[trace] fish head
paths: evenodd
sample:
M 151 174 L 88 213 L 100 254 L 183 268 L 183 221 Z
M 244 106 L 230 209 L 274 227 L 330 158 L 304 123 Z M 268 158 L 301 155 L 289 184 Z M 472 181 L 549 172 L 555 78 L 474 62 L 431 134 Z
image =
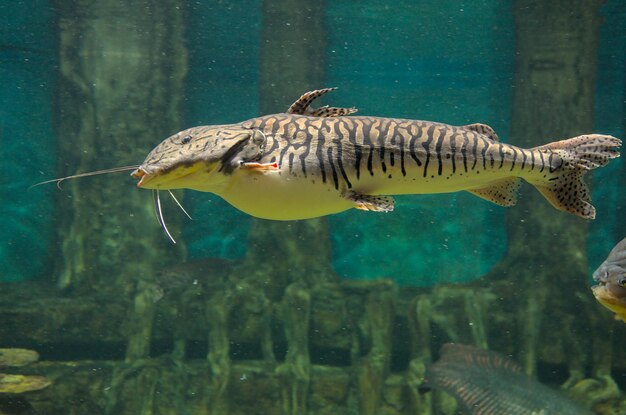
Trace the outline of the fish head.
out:
M 626 316 L 626 238 L 615 246 L 607 258 L 598 268 L 593 275 L 593 279 L 599 284 L 591 288 L 597 300 L 603 305 L 621 315 Z
M 600 286 L 604 286 L 607 291 L 608 291 L 616 297 L 621 298 L 626 298 L 626 269 L 614 266 L 612 267 L 606 267 L 599 272 L 594 273 L 594 280 L 599 283 Z
M 264 153 L 265 146 L 267 141 L 264 133 L 260 130 L 243 127 L 239 125 L 220 125 L 195 127 L 181 131 L 167 138 L 152 150 L 141 165 L 131 173 L 132 177 L 139 179 L 138 187 L 148 189 L 179 189 L 186 188 L 207 191 L 215 191 L 216 187 L 226 182 L 233 171 L 243 163 L 260 159 Z

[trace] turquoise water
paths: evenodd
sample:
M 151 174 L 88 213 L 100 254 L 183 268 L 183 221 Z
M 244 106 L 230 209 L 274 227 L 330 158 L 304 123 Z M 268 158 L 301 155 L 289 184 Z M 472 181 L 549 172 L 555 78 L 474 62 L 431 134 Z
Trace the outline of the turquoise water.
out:
M 506 29 L 512 22 L 506 6 L 482 2 L 461 13 L 457 2 L 442 2 L 430 19 L 420 19 L 420 13 L 429 10 L 406 1 L 391 9 L 376 2 L 363 3 L 356 13 L 350 3 L 340 2 L 327 5 L 327 48 L 324 86 L 340 87 L 328 100 L 338 105 L 356 106 L 362 114 L 435 120 L 456 124 L 465 124 L 480 121 L 487 122 L 506 137 L 511 98 L 510 84 L 513 74 L 513 58 L 509 50 L 513 41 L 513 33 Z M 375 215 L 352 211 L 329 217 L 333 246 L 333 267 L 344 278 L 367 278 L 390 277 L 404 284 L 429 285 L 435 282 L 467 280 L 483 274 L 504 252 L 505 237 L 496 225 L 485 228 L 485 232 L 457 235 L 464 223 L 504 223 L 504 212 L 466 194 L 442 196 L 407 196 L 397 198 L 398 207 L 392 215 Z M 187 83 L 191 86 L 189 100 L 204 103 L 189 109 L 190 125 L 236 121 L 256 113 L 259 87 L 256 68 L 260 45 L 258 39 L 246 35 L 251 28 L 258 27 L 261 17 L 253 1 L 236 5 L 196 5 L 199 33 L 190 39 L 191 72 Z M 191 257 L 203 257 L 215 252 L 234 257 L 243 255 L 245 247 L 238 243 L 245 234 L 248 217 L 227 207 L 225 203 L 203 194 L 191 194 L 194 216 L 208 219 L 187 229 Z M 236 29 L 215 31 L 212 26 L 202 26 L 202 18 L 207 15 L 237 16 Z M 461 28 L 460 22 L 480 19 L 485 23 Z M 208 40 L 223 46 L 217 50 L 206 48 Z M 217 89 L 225 87 L 234 94 L 218 94 Z M 215 225 L 223 226 L 226 233 L 215 232 Z M 444 26 L 452 29 L 443 35 L 439 29 Z M 216 24 L 228 25 L 228 18 Z M 464 248 L 468 245 L 474 247 L 470 253 Z M 280 84 L 280 74 L 276 74 L 276 82 Z M 449 210 L 458 212 L 450 218 Z M 455 260 L 463 256 L 463 264 Z M 229 218 L 223 222 L 217 216 Z M 231 221 L 240 224 L 233 228 Z
M 329 2 L 325 11 L 326 45 L 324 84 L 309 87 L 339 86 L 331 102 L 358 107 L 362 114 L 434 120 L 454 124 L 481 122 L 491 125 L 506 142 L 509 130 L 515 57 L 511 5 L 505 2 L 438 2 L 437 6 L 407 2 L 387 3 L 363 2 L 356 11 L 351 2 Z M 0 114 L 2 201 L 0 256 L 3 264 L 0 280 L 16 280 L 45 277 L 53 248 L 55 189 L 51 186 L 27 191 L 28 185 L 57 175 L 57 167 L 64 162 L 56 154 L 54 123 L 55 107 L 56 58 L 55 11 L 45 3 L 9 2 L 2 4 L 2 15 Z M 468 280 L 484 274 L 505 253 L 506 236 L 502 231 L 506 211 L 466 194 L 398 197 L 398 209 L 391 215 L 374 215 L 351 211 L 330 217 L 334 269 L 344 278 L 391 277 L 406 285 L 430 285 L 436 282 Z M 189 60 L 184 106 L 185 126 L 235 122 L 259 115 L 259 69 L 261 9 L 254 0 L 235 3 L 204 2 L 188 5 L 186 32 Z M 196 220 L 183 226 L 190 259 L 209 257 L 242 258 L 250 219 L 211 194 L 186 192 L 185 202 Z M 602 7 L 605 23 L 601 26 L 594 131 L 621 136 L 623 126 L 624 12 L 617 0 Z M 624 183 L 614 172 L 624 171 L 620 160 L 594 173 L 594 180 L 603 185 L 593 187 L 598 216 L 591 229 L 589 244 L 592 268 L 599 263 L 622 228 L 624 198 L 618 190 Z M 481 232 L 462 232 L 469 227 L 482 226 Z M 374 259 L 381 252 L 390 252 L 386 260 Z M 118 165 L 117 160 L 109 160 L 110 167 Z M 615 238 L 604 237 L 615 232 Z
M 0 130 L 0 143 L 3 149 L 0 156 L 0 257 L 1 264 L 0 280 L 19 280 L 45 276 L 54 230 L 54 190 L 49 188 L 36 192 L 27 191 L 29 186 L 56 169 L 58 163 L 53 129 L 54 71 L 56 63 L 53 15 L 46 1 L 0 3 Z M 33 5 L 38 12 L 33 14 Z
M 458 415 L 445 398 L 417 395 L 424 365 L 436 360 L 442 343 L 463 343 L 498 351 L 550 386 L 577 385 L 588 401 L 625 406 L 626 368 L 622 352 L 626 327 L 595 301 L 583 276 L 574 281 L 568 271 L 588 268 L 589 277 L 626 232 L 626 157 L 588 174 L 598 218 L 568 234 L 563 213 L 543 205 L 503 208 L 466 193 L 396 196 L 395 212 L 384 214 L 351 210 L 313 222 L 285 223 L 266 227 L 213 194 L 187 190 L 177 193 L 193 220 L 187 220 L 163 191 L 166 217 L 179 244 L 172 245 L 156 220 L 142 222 L 152 211 L 150 193 L 136 187 L 128 172 L 30 188 L 33 184 L 64 175 L 141 162 L 152 148 L 182 127 L 235 123 L 271 112 L 282 112 L 305 91 L 337 86 L 320 104 L 359 108 L 359 114 L 436 121 L 456 125 L 484 123 L 493 127 L 502 141 L 517 144 L 511 137 L 519 59 L 524 55 L 515 20 L 520 3 L 540 7 L 531 1 L 361 1 L 305 2 L 271 15 L 268 1 L 86 0 L 0 1 L 0 347 L 24 347 L 40 351 L 43 362 L 8 370 L 0 351 L 0 371 L 50 376 L 54 386 L 24 398 L 3 395 L 0 380 L 0 413 L 30 402 L 37 408 L 76 409 L 75 414 L 219 414 L 229 402 L 236 413 L 297 413 L 302 404 L 315 414 L 407 414 L 419 406 L 429 415 Z M 599 8 L 598 44 L 576 43 L 593 49 L 595 72 L 591 131 L 624 139 L 626 124 L 626 3 L 622 0 L 608 0 Z M 533 226 L 513 225 L 511 218 L 534 219 L 529 210 L 547 207 L 541 242 Z M 118 22 L 156 23 L 129 30 L 128 48 L 115 49 Z M 557 252 L 567 252 L 570 263 L 557 263 L 533 248 L 547 243 Z M 287 83 L 302 84 L 300 92 L 268 103 L 267 97 Z M 143 71 L 177 75 L 131 82 L 133 63 Z M 523 261 L 482 280 L 504 258 L 523 257 Z M 556 1 L 561 16 L 581 19 L 567 1 Z M 520 256 L 511 255 L 511 240 L 527 241 Z M 556 107 L 549 128 L 565 129 Z M 177 31 L 184 37 L 175 52 L 167 49 Z M 585 247 L 572 247 L 577 235 L 585 235 Z M 299 66 L 302 56 L 315 56 L 306 69 Z M 184 71 L 184 80 L 176 91 L 169 87 Z M 534 64 L 552 70 L 550 56 Z M 114 11 L 100 22 L 98 13 L 109 7 Z M 172 71 L 184 54 L 184 70 Z M 294 33 L 276 42 L 273 33 Z M 268 44 L 283 53 L 267 55 Z M 579 32 L 565 33 L 564 44 Z M 159 52 L 141 50 L 145 43 Z M 289 73 L 292 66 L 307 74 Z M 101 224 L 124 223 L 112 229 Z M 569 138 L 556 135 L 545 142 Z M 128 113 L 141 118 L 135 125 Z

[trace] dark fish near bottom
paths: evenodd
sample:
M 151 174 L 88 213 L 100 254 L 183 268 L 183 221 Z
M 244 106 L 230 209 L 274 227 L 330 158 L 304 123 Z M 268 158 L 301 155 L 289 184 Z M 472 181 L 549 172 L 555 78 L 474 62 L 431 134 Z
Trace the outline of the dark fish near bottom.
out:
M 577 405 L 558 392 L 534 380 L 523 373 L 522 368 L 512 361 L 494 352 L 464 345 L 447 344 L 442 347 L 440 359 L 428 368 L 425 381 L 425 387 L 442 390 L 454 396 L 467 414 L 474 415 L 593 415 L 590 411 Z
M 186 289 L 197 285 L 202 286 L 205 290 L 214 291 L 224 286 L 226 278 L 230 272 L 233 266 L 233 262 L 227 259 L 215 258 L 209 258 L 207 259 L 197 260 L 179 264 L 171 267 L 166 268 L 157 272 L 154 278 L 156 285 L 152 294 L 152 298 L 154 302 L 160 301 L 165 296 L 173 292 L 181 292 Z
M 212 288 L 223 285 L 226 277 L 234 265 L 233 261 L 221 258 L 205 258 L 207 259 L 196 260 L 175 265 L 164 269 L 157 272 L 155 280 L 163 289 L 167 291 L 175 288 L 184 287 L 188 287 L 192 285 L 201 284 L 207 288 Z

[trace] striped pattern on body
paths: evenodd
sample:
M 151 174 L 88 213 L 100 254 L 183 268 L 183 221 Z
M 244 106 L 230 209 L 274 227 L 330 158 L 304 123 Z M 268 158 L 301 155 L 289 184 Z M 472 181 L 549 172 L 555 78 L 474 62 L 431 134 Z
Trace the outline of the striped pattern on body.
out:
M 588 189 L 581 178 L 587 171 L 603 166 L 619 155 L 620 140 L 610 136 L 595 134 L 580 136 L 529 149 L 499 142 L 498 137 L 491 127 L 481 124 L 454 126 L 436 122 L 363 116 L 347 116 L 353 108 L 310 108 L 311 101 L 333 89 L 325 89 L 305 93 L 284 113 L 254 118 L 237 124 L 193 127 L 171 136 L 155 148 L 132 176 L 140 178 L 139 187 L 158 189 L 187 188 L 218 194 L 239 209 L 257 217 L 279 220 L 305 219 L 339 212 L 352 208 L 384 212 L 393 210 L 394 200 L 388 195 L 456 192 L 464 190 L 502 206 L 511 206 L 516 203 L 520 177 L 535 186 L 554 207 L 588 219 L 596 217 Z
M 359 181 L 374 177 L 421 179 L 420 183 L 437 182 L 437 186 L 402 186 L 394 191 L 394 186 L 386 186 L 376 194 L 436 193 L 480 188 L 501 178 L 521 176 L 532 182 L 546 180 L 563 165 L 563 159 L 555 152 L 539 148 L 529 150 L 496 141 L 492 137 L 496 135 L 489 127 L 479 124 L 457 127 L 435 122 L 360 116 L 333 118 L 321 118 L 287 114 L 279 114 L 254 119 L 241 123 L 245 128 L 258 128 L 268 136 L 268 143 L 262 159 L 267 162 L 277 162 L 280 169 L 285 168 L 290 172 L 307 178 L 309 174 L 319 175 L 324 183 L 329 182 L 337 189 L 352 189 Z M 514 204 L 515 200 L 503 194 L 500 199 L 490 200 L 505 206 Z M 481 177 L 479 173 L 488 173 L 489 177 Z M 440 183 L 452 179 L 450 183 Z

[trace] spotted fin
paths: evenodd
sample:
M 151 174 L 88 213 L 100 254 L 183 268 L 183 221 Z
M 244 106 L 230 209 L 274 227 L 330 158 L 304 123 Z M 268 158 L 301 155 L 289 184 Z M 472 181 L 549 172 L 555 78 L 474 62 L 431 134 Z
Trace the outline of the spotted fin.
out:
M 582 179 L 586 172 L 605 165 L 612 159 L 619 157 L 619 148 L 622 141 L 612 136 L 596 134 L 589 134 L 555 142 L 531 149 L 531 151 L 538 151 L 555 162 L 555 166 L 550 166 L 550 173 L 555 173 L 541 181 L 537 180 L 530 181 L 549 202 L 557 209 L 569 212 L 585 219 L 595 219 L 595 209 L 591 203 L 591 197 L 589 189 Z
M 349 115 L 356 112 L 358 110 L 355 108 L 345 108 L 331 107 L 326 106 L 316 109 L 310 110 L 309 115 L 319 117 L 336 117 L 340 116 Z
M 344 108 L 330 107 L 326 106 L 318 109 L 314 109 L 310 108 L 310 104 L 316 99 L 325 94 L 338 88 L 327 88 L 323 89 L 311 91 L 304 94 L 296 101 L 291 105 L 286 113 L 307 115 L 321 117 L 334 117 L 348 115 L 357 112 L 357 108 Z
M 459 127 L 461 128 L 479 133 L 480 134 L 487 137 L 496 142 L 499 142 L 499 138 L 495 131 L 489 126 L 485 124 L 479 123 L 472 124 L 466 125 Z
M 487 186 L 480 188 L 468 190 L 472 194 L 499 205 L 507 207 L 514 206 L 517 202 L 517 195 L 521 182 L 519 178 L 511 177 L 492 182 Z
M 390 212 L 394 210 L 394 199 L 388 196 L 366 195 L 351 191 L 349 191 L 343 196 L 348 200 L 353 202 L 356 209 L 368 211 L 381 212 Z

